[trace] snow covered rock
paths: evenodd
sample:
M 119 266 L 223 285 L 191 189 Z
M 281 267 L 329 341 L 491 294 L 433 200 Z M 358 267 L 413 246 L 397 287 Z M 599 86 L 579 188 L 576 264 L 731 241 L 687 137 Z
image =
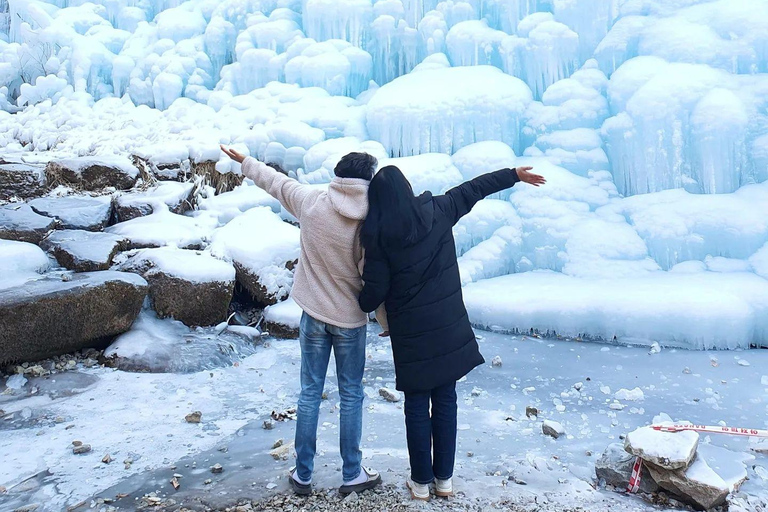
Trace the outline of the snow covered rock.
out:
M 139 217 L 149 215 L 154 211 L 154 206 L 160 203 L 165 204 L 172 213 L 182 214 L 193 206 L 191 194 L 194 188 L 194 183 L 181 183 L 173 181 L 165 181 L 144 191 L 134 191 L 121 194 L 115 199 L 115 210 L 117 222 L 124 222 Z
M 47 217 L 36 214 L 28 204 L 10 204 L 5 206 L 0 206 L 0 238 L 11 240 L 22 241 L 37 244 L 56 226 L 56 221 Z
M 113 187 L 119 190 L 128 190 L 135 184 L 139 174 L 139 170 L 124 157 L 102 157 L 83 157 L 59 160 L 49 162 L 45 169 L 47 181 L 51 186 L 65 184 L 78 189 L 95 191 L 108 187 Z
M 128 248 L 128 240 L 120 236 L 108 233 L 79 230 L 56 230 L 41 242 L 41 247 L 52 254 L 62 267 L 78 272 L 86 272 L 109 269 L 117 253 Z
M 641 457 L 644 461 L 649 462 L 661 468 L 669 470 L 683 469 L 689 467 L 695 456 L 699 441 L 699 433 L 692 431 L 683 431 L 674 433 L 657 431 L 650 427 L 641 427 L 629 433 L 625 439 L 625 450 L 629 453 Z
M 594 465 L 598 481 L 603 481 L 617 489 L 623 491 L 627 488 L 632 472 L 636 457 L 626 452 L 620 443 L 611 443 Z M 658 492 L 660 488 L 653 479 L 647 472 L 642 475 L 639 492 L 651 494 Z
M 545 420 L 542 425 L 542 434 L 546 435 L 556 439 L 565 434 L 565 430 L 563 426 L 558 422 L 551 420 Z
M 237 273 L 237 281 L 241 283 L 258 302 L 267 305 L 275 304 L 288 296 L 293 282 L 293 268 L 299 256 L 300 250 L 298 228 L 281 220 L 271 209 L 264 207 L 250 209 L 213 233 L 211 247 L 211 255 L 232 261 Z
M 727 483 L 712 469 L 702 457 L 696 457 L 689 467 L 671 471 L 656 467 L 652 464 L 646 464 L 646 470 L 661 487 L 695 506 L 707 510 L 724 503 L 731 489 Z
M 43 167 L 34 166 L 21 163 L 0 163 L 0 200 L 7 200 L 13 197 L 24 199 L 42 194 L 45 189 L 45 176 Z
M 299 328 L 303 311 L 290 297 L 283 301 L 265 308 L 263 315 L 264 322 L 263 327 L 270 335 L 280 338 L 294 339 L 299 337 Z
M 379 395 L 389 402 L 400 402 L 402 398 L 400 393 L 398 391 L 387 388 L 379 388 Z
M 0 290 L 0 364 L 16 361 L 33 361 L 101 344 L 105 339 L 128 330 L 140 311 L 147 289 L 147 282 L 138 275 L 109 271 L 74 274 L 68 281 L 51 277 L 29 282 L 21 286 Z
M 0 289 L 9 288 L 22 284 L 31 279 L 39 278 L 41 273 L 49 268 L 50 262 L 43 250 L 32 243 L 0 239 L 0 259 L 3 271 L 0 275 Z
M 169 211 L 165 203 L 157 204 L 153 213 L 144 217 L 139 217 L 107 227 L 107 232 L 129 239 L 131 248 L 141 248 L 171 246 L 183 248 L 201 248 L 217 224 L 216 220 L 209 217 L 200 216 L 195 218 L 175 214 Z
M 93 231 L 100 231 L 108 224 L 112 211 L 112 199 L 108 196 L 93 197 L 87 196 L 67 196 L 63 197 L 44 197 L 35 199 L 28 202 L 32 209 L 38 214 L 59 220 L 60 228 Z
M 228 192 L 219 194 L 199 200 L 197 206 L 200 211 L 209 212 L 217 217 L 219 223 L 223 225 L 227 223 L 247 210 L 260 206 L 269 206 L 275 213 L 279 213 L 281 209 L 279 202 L 265 191 L 256 186 L 250 186 L 243 184 Z
M 154 309 L 160 318 L 171 317 L 190 326 L 206 326 L 218 323 L 226 318 L 228 307 L 233 294 L 235 279 L 235 270 L 230 263 L 214 258 L 208 254 L 187 250 L 166 247 L 162 248 L 140 250 L 119 266 L 120 270 L 138 273 L 144 277 L 149 284 L 149 295 Z

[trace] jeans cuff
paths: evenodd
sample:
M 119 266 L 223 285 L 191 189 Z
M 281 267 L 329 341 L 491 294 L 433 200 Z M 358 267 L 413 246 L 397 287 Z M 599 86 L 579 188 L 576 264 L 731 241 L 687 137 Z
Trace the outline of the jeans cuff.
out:
M 434 480 L 434 478 L 427 481 L 420 481 L 416 479 L 411 476 L 411 480 L 415 483 L 421 485 L 427 485 L 431 484 Z
M 444 478 L 442 477 L 435 476 L 435 479 L 440 480 L 448 480 L 452 478 L 452 475 L 449 476 Z

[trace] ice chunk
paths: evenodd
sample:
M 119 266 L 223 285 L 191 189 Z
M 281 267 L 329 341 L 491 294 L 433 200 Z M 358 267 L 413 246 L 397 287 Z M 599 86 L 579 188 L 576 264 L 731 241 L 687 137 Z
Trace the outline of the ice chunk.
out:
M 486 140 L 499 140 L 520 152 L 520 128 L 522 116 L 532 99 L 530 89 L 521 81 L 489 66 L 426 70 L 401 77 L 380 88 L 369 101 L 367 111 L 367 127 L 372 137 L 382 143 L 392 156 L 404 156 L 428 152 L 452 153 L 469 144 Z
M 3 263 L 3 272 L 0 276 L 0 289 L 9 288 L 21 284 L 30 279 L 37 277 L 49 268 L 50 262 L 44 251 L 32 243 L 0 239 L 0 259 Z
M 459 258 L 458 262 L 462 286 L 472 282 L 508 274 L 515 272 L 516 265 L 520 258 L 522 245 L 522 223 L 518 220 L 517 225 L 501 227 L 488 239 L 471 248 Z
M 514 152 L 510 146 L 502 142 L 496 141 L 486 141 L 468 145 L 462 148 L 452 155 L 452 159 L 453 163 L 460 171 L 464 180 L 469 180 L 481 175 L 487 173 L 506 168 L 511 168 L 515 166 L 516 156 Z
M 307 36 L 318 41 L 324 41 L 332 39 L 340 39 L 345 40 L 358 47 L 363 47 L 366 41 L 369 25 L 371 21 L 373 12 L 371 0 L 302 0 L 302 12 L 303 26 Z
M 279 202 L 259 187 L 243 184 L 228 192 L 199 200 L 198 205 L 199 210 L 216 216 L 220 225 L 224 225 L 242 213 L 252 208 L 260 206 L 266 206 L 272 209 L 275 213 L 279 212 L 281 208 Z
M 632 401 L 640 401 L 644 399 L 644 394 L 642 390 L 638 387 L 631 390 L 623 388 L 617 391 L 614 396 L 617 400 Z
M 652 339 L 663 346 L 675 346 L 696 349 L 722 349 L 747 348 L 751 345 L 764 345 L 768 326 L 765 315 L 768 310 L 768 281 L 751 273 L 727 273 L 699 272 L 694 274 L 654 272 L 638 278 L 580 279 L 549 271 L 535 271 L 494 278 L 470 284 L 464 288 L 464 298 L 473 325 L 510 332 L 537 329 L 543 332 L 554 331 L 561 335 L 590 337 L 605 340 L 621 340 L 649 344 Z
M 471 248 L 490 238 L 499 229 L 506 226 L 521 228 L 521 220 L 514 207 L 507 201 L 492 199 L 486 199 L 478 202 L 470 213 L 461 218 L 453 230 L 457 251 L 459 257 Z
M 453 66 L 467 66 L 490 65 L 501 68 L 502 61 L 499 51 L 502 40 L 506 37 L 505 33 L 498 30 L 491 29 L 484 20 L 469 20 L 457 24 L 451 28 L 446 37 L 447 53 Z
M 320 87 L 335 95 L 356 96 L 367 88 L 372 75 L 372 58 L 367 52 L 353 46 L 349 42 L 338 40 L 332 40 L 309 45 L 285 64 L 285 81 L 307 87 Z

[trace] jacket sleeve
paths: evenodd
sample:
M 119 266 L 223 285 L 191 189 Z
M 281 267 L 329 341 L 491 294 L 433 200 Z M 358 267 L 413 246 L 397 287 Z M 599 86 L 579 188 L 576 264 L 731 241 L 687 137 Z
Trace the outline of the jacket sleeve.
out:
M 241 168 L 243 175 L 249 178 L 257 185 L 279 201 L 284 208 L 296 218 L 300 219 L 303 206 L 307 198 L 319 192 L 312 187 L 303 184 L 277 171 L 271 167 L 251 157 L 247 157 L 242 164 Z
M 372 247 L 365 251 L 365 259 L 362 279 L 364 283 L 359 299 L 360 308 L 367 313 L 374 311 L 384 302 L 389 292 L 390 280 L 390 273 L 389 264 L 385 256 L 379 247 Z
M 520 181 L 515 169 L 506 168 L 482 175 L 451 189 L 442 196 L 434 198 L 454 225 L 462 217 L 469 213 L 477 202 L 489 195 L 511 187 Z

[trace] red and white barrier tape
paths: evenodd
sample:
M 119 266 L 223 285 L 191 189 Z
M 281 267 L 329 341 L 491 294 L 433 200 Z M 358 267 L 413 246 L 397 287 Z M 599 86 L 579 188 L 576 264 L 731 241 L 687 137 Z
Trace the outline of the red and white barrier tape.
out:
M 692 431 L 708 433 L 734 435 L 752 437 L 768 438 L 768 430 L 751 429 L 732 427 L 678 424 L 670 425 L 651 425 L 652 429 L 663 432 L 679 432 L 688 430 Z M 629 482 L 627 488 L 627 492 L 632 493 L 637 493 L 640 487 L 642 476 L 642 459 L 637 457 L 633 466 Z
M 674 425 L 654 425 L 650 427 L 655 430 L 665 432 L 678 432 L 686 430 L 709 433 L 735 435 L 753 437 L 764 437 L 768 438 L 768 430 L 751 429 L 734 427 L 709 426 L 701 425 L 672 424 Z

